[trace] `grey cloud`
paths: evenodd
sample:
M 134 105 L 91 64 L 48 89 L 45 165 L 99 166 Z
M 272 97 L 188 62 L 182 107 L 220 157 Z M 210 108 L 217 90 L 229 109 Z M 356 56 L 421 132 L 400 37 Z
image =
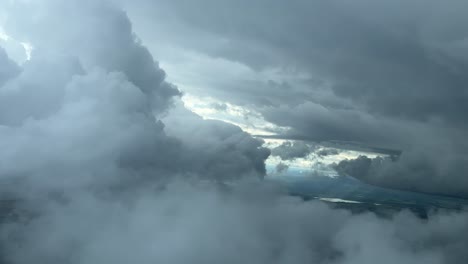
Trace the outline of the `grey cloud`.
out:
M 371 214 L 353 215 L 347 211 L 333 209 L 320 202 L 305 202 L 292 198 L 278 196 L 273 192 L 260 188 L 249 188 L 238 186 L 229 193 L 211 185 L 196 185 L 179 182 L 167 186 L 165 190 L 155 193 L 142 192 L 124 204 L 114 199 L 101 199 L 83 194 L 74 196 L 66 203 L 47 203 L 47 213 L 25 223 L 13 224 L 2 230 L 3 237 L 14 237 L 16 242 L 7 244 L 4 257 L 14 263 L 30 263 L 36 261 L 48 263 L 127 263 L 132 260 L 141 263 L 168 262 L 173 263 L 330 263 L 423 263 L 460 263 L 467 257 L 465 249 L 468 242 L 465 235 L 468 227 L 466 213 L 441 213 L 422 221 L 408 212 L 399 213 L 391 219 L 383 220 Z
M 290 160 L 298 158 L 303 158 L 310 154 L 313 148 L 307 144 L 299 141 L 290 142 L 292 141 L 286 141 L 279 146 L 272 149 L 271 154 L 273 156 L 277 156 L 281 158 L 283 160 Z
M 337 155 L 341 152 L 337 149 L 332 149 L 325 148 L 321 149 L 315 152 L 318 156 L 322 157 L 329 156 Z
M 92 188 L 123 188 L 188 174 L 200 177 L 226 179 L 245 175 L 259 177 L 265 174 L 264 161 L 269 154 L 268 150 L 261 147 L 262 143 L 234 126 L 219 122 L 206 122 L 197 117 L 185 118 L 183 123 L 178 129 L 192 132 L 186 138 L 179 138 L 157 118 L 165 114 L 179 91 L 164 80 L 165 75 L 150 54 L 133 33 L 130 22 L 123 12 L 112 5 L 101 1 L 66 2 L 52 0 L 32 3 L 14 2 L 6 9 L 13 14 L 7 24 L 7 28 L 15 38 L 29 40 L 35 47 L 31 60 L 22 65 L 21 72 L 0 88 L 0 123 L 1 149 L 0 178 L 4 181 L 14 181 L 21 178 L 24 188 L 30 189 L 31 195 L 57 189 Z M 18 195 L 25 195 L 25 191 L 18 187 Z M 54 30 L 50 31 L 51 25 L 61 25 Z
M 452 127 L 445 123 L 437 122 L 411 122 L 381 117 L 376 118 L 369 114 L 357 111 L 328 109 L 319 105 L 311 104 L 307 104 L 291 108 L 271 108 L 265 117 L 281 125 L 295 128 L 286 137 L 323 142 L 332 141 L 338 139 L 346 141 L 353 145 L 359 142 L 370 147 L 369 151 L 381 152 L 393 156 L 383 161 L 378 159 L 372 162 L 373 165 L 369 171 L 366 166 L 360 171 L 352 171 L 347 174 L 371 184 L 392 188 L 467 197 L 468 189 L 467 181 L 468 169 L 465 165 L 468 155 L 468 148 L 464 139 L 465 130 Z M 341 165 L 346 165 L 349 161 L 343 161 Z M 355 160 L 356 165 L 364 165 Z M 344 166 L 345 171 L 350 168 Z
M 353 160 L 345 160 L 338 163 L 335 167 L 341 174 L 349 175 L 366 182 L 375 185 L 398 189 L 463 197 L 468 198 L 468 181 L 464 175 L 468 172 L 465 158 L 455 156 L 451 153 L 424 153 L 412 151 L 405 152 L 396 160 L 380 157 L 373 159 L 362 156 Z
M 284 104 L 292 105 L 302 103 L 308 99 L 310 100 L 318 94 L 309 94 L 304 92 L 300 87 L 298 88 L 285 81 L 281 82 L 270 80 L 266 81 L 250 80 L 233 80 L 233 83 L 216 83 L 212 85 L 216 90 L 200 91 L 201 94 L 210 92 L 210 94 L 239 105 L 244 105 L 248 106 L 253 105 L 257 107 L 260 106 L 280 106 Z M 223 89 L 216 89 L 220 84 Z M 232 91 L 236 91 L 234 97 Z
M 22 64 L 23 62 L 27 60 L 27 55 L 24 44 L 18 42 L 10 38 L 6 37 L 8 39 L 2 39 L 0 36 L 0 48 L 4 49 L 8 55 L 10 59 L 18 64 Z
M 275 168 L 276 172 L 276 173 L 281 174 L 287 172 L 287 171 L 289 168 L 290 167 L 286 164 L 281 162 L 277 164 Z
M 316 141 L 324 141 L 337 140 L 362 142 L 376 145 L 381 144 L 392 146 L 399 143 L 400 140 L 406 136 L 414 136 L 410 133 L 413 128 L 401 125 L 400 123 L 392 120 L 385 120 L 379 119 L 365 112 L 356 110 L 328 108 L 316 103 L 308 102 L 291 107 L 284 106 L 276 108 L 272 107 L 264 110 L 263 112 L 266 119 L 279 125 L 294 128 L 288 133 L 292 136 L 301 136 L 305 139 Z
M 238 178 L 242 175 L 265 175 L 266 171 L 264 161 L 269 156 L 270 152 L 268 149 L 262 147 L 263 141 L 261 140 L 252 138 L 249 134 L 241 130 L 239 127 L 216 120 L 205 120 L 184 108 L 183 106 L 179 105 L 169 113 L 163 120 L 166 125 L 165 130 L 172 136 L 180 140 L 185 146 L 179 166 L 184 166 L 184 164 L 194 172 L 198 172 L 201 177 L 232 179 Z
M 106 184 L 110 182 L 124 180 L 120 175 L 132 173 L 136 166 L 141 173 L 152 167 L 160 168 L 168 161 L 166 156 L 157 154 L 156 149 L 162 148 L 170 150 L 177 147 L 168 139 L 163 130 L 163 126 L 154 119 L 148 112 L 145 95 L 136 87 L 126 80 L 124 74 L 108 73 L 99 70 L 82 76 L 75 76 L 62 88 L 63 96 L 58 103 L 58 109 L 45 117 L 34 117 L 36 106 L 18 105 L 32 112 L 23 112 L 24 121 L 18 126 L 10 126 L 4 123 L 0 130 L 2 151 L 0 153 L 2 160 L 0 167 L 0 175 L 2 179 L 20 178 L 27 177 L 27 183 L 39 189 L 62 188 Z M 37 83 L 33 88 L 40 87 Z
M 286 61 L 286 65 L 298 61 L 313 75 L 332 83 L 332 89 L 340 96 L 352 99 L 356 103 L 366 106 L 375 112 L 387 115 L 420 120 L 427 120 L 434 117 L 441 118 L 454 122 L 463 120 L 467 98 L 464 86 L 466 80 L 463 74 L 467 62 L 462 59 L 446 55 L 445 49 L 465 38 L 467 28 L 455 24 L 456 19 L 463 24 L 465 17 L 460 10 L 468 8 L 464 3 L 442 4 L 436 1 L 417 1 L 412 5 L 402 1 L 377 4 L 372 1 L 358 1 L 351 4 L 345 1 L 305 3 L 301 1 L 290 1 L 259 2 L 253 5 L 249 2 L 242 2 L 234 4 L 229 1 L 206 1 L 202 12 L 189 12 L 188 3 L 177 2 L 165 5 L 184 20 L 221 37 L 229 39 L 228 43 L 260 44 L 268 50 L 272 50 L 280 56 L 276 61 L 277 65 Z M 437 10 L 440 21 L 437 26 L 431 10 Z M 243 20 L 235 18 L 242 13 Z M 374 12 L 364 12 L 371 7 Z M 273 62 L 264 66 L 274 66 Z
M 0 85 L 2 85 L 9 79 L 13 77 L 20 72 L 20 69 L 16 63 L 11 60 L 8 56 L 4 49 L 0 46 L 0 75 Z
M 12 7 L 8 7 L 8 11 L 15 14 L 14 22 L 6 22 L 6 28 L 14 38 L 34 43 L 34 56 L 47 57 L 61 55 L 76 56 L 85 67 L 101 67 L 109 71 L 117 71 L 124 72 L 129 80 L 144 92 L 153 97 L 151 101 L 153 109 L 157 107 L 159 111 L 164 110 L 172 97 L 180 93 L 174 86 L 164 81 L 165 73 L 154 60 L 152 56 L 132 31 L 132 26 L 125 13 L 107 2 L 101 1 L 96 2 L 87 0 L 86 1 L 66 3 L 59 1 L 41 1 L 33 4 L 16 2 Z M 61 27 L 55 26 L 65 21 L 67 26 Z M 32 16 L 33 13 L 39 13 L 42 15 Z M 31 32 L 33 26 L 35 31 Z
M 373 1 L 355 1 L 351 3 L 344 1 L 325 2 L 281 1 L 239 2 L 206 0 L 202 2 L 192 3 L 184 1 L 159 1 L 151 6 L 150 2 L 144 4 L 146 12 L 150 10 L 162 15 L 171 14 L 177 22 L 186 26 L 181 31 L 201 31 L 227 41 L 220 41 L 216 49 L 203 51 L 214 56 L 220 56 L 255 66 L 257 56 L 242 56 L 237 54 L 249 54 L 249 48 L 261 47 L 253 52 L 274 59 L 265 63 L 264 67 L 286 66 L 298 64 L 312 75 L 331 84 L 332 89 L 341 97 L 346 97 L 379 113 L 392 116 L 421 120 L 437 117 L 455 122 L 462 120 L 467 98 L 463 87 L 466 82 L 463 72 L 467 63 L 446 54 L 443 48 L 450 50 L 451 44 L 462 41 L 467 29 L 452 22 L 457 19 L 462 25 L 465 17 L 459 10 L 465 9 L 466 5 L 462 3 L 442 4 L 436 1 L 416 1 L 412 4 L 402 1 L 377 4 Z M 138 4 L 131 4 L 139 16 L 137 20 L 150 19 Z M 437 30 L 430 31 L 436 25 L 432 9 L 440 14 Z M 231 45 L 239 48 L 238 52 L 230 53 Z M 190 48 L 201 49 L 207 46 L 195 44 Z M 309 92 L 315 88 L 308 87 Z M 372 12 L 364 12 L 370 8 Z
M 44 59 L 40 58 L 26 62 L 21 68 L 21 70 L 16 77 L 12 79 L 0 89 L 0 124 L 7 125 L 19 125 L 24 122 L 27 118 L 34 118 L 41 119 L 47 117 L 60 109 L 61 101 L 65 93 L 63 89 L 74 75 L 79 75 L 83 73 L 83 69 L 76 59 L 68 57 L 58 57 L 54 58 Z
M 212 107 L 217 110 L 220 111 L 226 111 L 227 109 L 227 105 L 224 103 L 215 103 L 211 104 L 211 106 Z

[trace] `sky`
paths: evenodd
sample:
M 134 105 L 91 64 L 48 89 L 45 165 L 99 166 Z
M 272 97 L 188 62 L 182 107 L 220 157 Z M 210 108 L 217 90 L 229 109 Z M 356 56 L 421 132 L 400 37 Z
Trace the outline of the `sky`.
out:
M 101 263 L 330 263 L 464 263 L 467 257 L 468 212 L 433 210 L 425 220 L 406 210 L 384 219 L 370 212 L 354 214 L 347 210 L 334 208 L 321 201 L 303 201 L 275 183 L 263 180 L 268 172 L 285 173 L 289 168 L 317 170 L 316 176 L 348 176 L 379 187 L 468 198 L 467 128 L 467 17 L 468 4 L 461 1 L 409 0 L 386 1 L 220 0 L 69 0 L 12 0 L 0 2 L 0 193 L 3 201 L 15 201 L 14 217 L 4 216 L 0 221 L 0 263 Z
M 360 167 L 358 172 L 350 172 L 348 166 L 363 166 L 358 160 L 339 165 L 345 172 L 372 184 L 423 192 L 462 196 L 468 196 L 466 127 L 468 98 L 466 71 L 468 66 L 465 11 L 468 5 L 460 1 L 371 1 L 367 0 L 349 1 L 219 1 L 206 0 L 194 2 L 180 0 L 172 1 L 121 1 L 133 23 L 135 30 L 168 72 L 168 78 L 187 94 L 184 100 L 191 109 L 200 114 L 236 123 L 251 133 L 263 135 L 278 135 L 284 139 L 301 139 L 316 143 L 335 141 L 353 142 L 366 147 L 395 150 L 403 152 L 398 161 L 370 162 L 368 166 Z

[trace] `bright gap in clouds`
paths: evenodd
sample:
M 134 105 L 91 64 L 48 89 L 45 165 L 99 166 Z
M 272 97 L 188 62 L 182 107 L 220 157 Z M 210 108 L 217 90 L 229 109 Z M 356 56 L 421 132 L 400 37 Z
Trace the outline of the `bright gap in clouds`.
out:
M 246 108 L 221 101 L 211 97 L 200 97 L 187 93 L 181 98 L 187 108 L 205 119 L 210 119 L 219 120 L 236 125 L 243 129 L 245 131 L 253 135 L 274 135 L 289 130 L 285 127 L 280 127 L 274 124 L 264 120 L 261 114 L 247 108 Z
M 0 27 L 0 40 L 3 41 L 8 41 L 10 38 Z
M 34 48 L 31 43 L 20 41 L 9 36 L 5 31 L 0 24 L 0 48 L 4 48 L 10 58 L 20 65 L 26 61 L 31 59 L 31 54 Z
M 31 58 L 31 54 L 33 50 L 33 46 L 30 43 L 24 42 L 19 43 L 21 44 L 24 49 L 26 57 L 26 60 L 30 60 Z
M 237 126 L 252 135 L 261 136 L 270 136 L 286 134 L 291 128 L 279 126 L 266 120 L 258 111 L 248 105 L 237 105 L 230 101 L 223 100 L 224 92 L 220 87 L 231 86 L 242 94 L 243 84 L 238 84 L 240 79 L 253 83 L 265 83 L 272 81 L 279 83 L 285 82 L 294 82 L 300 79 L 306 79 L 310 77 L 295 71 L 288 73 L 282 70 L 269 69 L 257 71 L 241 63 L 219 58 L 215 58 L 202 54 L 175 47 L 161 47 L 165 52 L 158 55 L 161 59 L 160 64 L 168 74 L 168 80 L 177 85 L 184 94 L 182 98 L 185 107 L 205 119 L 220 120 Z M 279 158 L 272 155 L 265 161 L 270 176 L 276 176 L 275 167 L 281 163 L 292 169 L 312 175 L 312 173 L 328 176 L 337 176 L 336 172 L 330 165 L 346 159 L 354 159 L 362 155 L 374 158 L 380 154 L 351 150 L 339 149 L 338 154 L 319 157 L 313 153 L 304 157 L 283 161 Z M 265 147 L 272 149 L 286 142 L 294 142 L 294 140 L 264 138 Z M 324 146 L 320 146 L 316 150 L 328 149 Z
M 303 175 L 307 175 L 311 176 L 316 175 L 333 177 L 338 176 L 337 172 L 332 168 L 332 165 L 346 159 L 355 159 L 360 156 L 364 155 L 370 158 L 375 158 L 381 154 L 377 153 L 326 147 L 317 143 L 304 143 L 300 141 L 283 139 L 265 138 L 265 142 L 264 146 L 270 149 L 274 149 L 285 143 L 291 142 L 293 143 L 298 142 L 307 145 L 311 148 L 310 153 L 303 157 L 284 160 L 274 155 L 270 155 L 266 161 L 268 176 L 274 177 L 280 175 L 284 176 L 288 174 L 288 170 L 278 172 L 276 168 L 279 164 L 286 165 L 290 170 L 294 170 Z M 218 120 L 236 125 L 252 135 L 263 136 L 269 136 L 276 135 L 287 132 L 289 128 L 285 127 L 280 127 L 274 124 L 264 120 L 261 114 L 247 108 L 218 100 L 211 97 L 200 97 L 187 93 L 182 97 L 185 107 L 204 118 L 209 119 Z M 330 149 L 335 150 L 337 154 L 324 156 L 316 154 Z

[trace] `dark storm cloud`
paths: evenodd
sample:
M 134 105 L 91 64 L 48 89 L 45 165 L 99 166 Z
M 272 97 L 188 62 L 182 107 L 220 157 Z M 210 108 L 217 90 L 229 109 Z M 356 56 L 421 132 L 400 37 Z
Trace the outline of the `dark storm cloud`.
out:
M 135 19 L 139 32 L 150 41 L 154 39 L 145 26 L 167 17 L 171 29 L 156 28 L 157 33 L 183 48 L 245 64 L 258 71 L 278 69 L 284 73 L 300 75 L 297 82 L 288 81 L 286 86 L 247 85 L 240 80 L 234 84 L 220 85 L 208 93 L 225 100 L 250 107 L 261 113 L 269 122 L 293 128 L 285 137 L 322 141 L 336 140 L 358 142 L 371 147 L 396 149 L 409 153 L 392 165 L 401 168 L 399 177 L 382 171 L 372 182 L 385 185 L 393 179 L 401 183 L 393 186 L 420 185 L 419 190 L 446 193 L 450 191 L 441 181 L 460 186 L 467 192 L 466 182 L 468 171 L 460 164 L 468 159 L 468 147 L 465 142 L 468 105 L 468 65 L 467 46 L 468 26 L 466 13 L 468 4 L 460 1 L 372 1 L 368 0 L 348 1 L 231 1 L 160 1 L 121 2 Z M 403 158 L 423 154 L 419 159 L 430 166 L 414 166 Z M 419 175 L 428 175 L 421 183 Z M 158 16 L 150 16 L 154 11 Z M 401 181 L 394 178 L 408 179 Z

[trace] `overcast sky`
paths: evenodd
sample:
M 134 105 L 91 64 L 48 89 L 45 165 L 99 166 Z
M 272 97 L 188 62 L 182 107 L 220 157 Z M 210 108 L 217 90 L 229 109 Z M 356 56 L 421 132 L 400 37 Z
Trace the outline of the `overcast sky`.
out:
M 242 109 L 243 121 L 238 119 L 230 120 L 264 134 L 282 134 L 283 138 L 299 138 L 317 142 L 333 140 L 358 142 L 363 145 L 404 151 L 399 161 L 360 169 L 358 177 L 375 184 L 422 191 L 468 196 L 468 172 L 466 136 L 467 132 L 468 93 L 466 72 L 468 68 L 468 22 L 465 14 L 468 4 L 462 1 L 372 1 L 368 0 L 348 1 L 227 1 L 140 0 L 120 2 L 126 9 L 139 36 L 166 69 L 170 80 L 191 97 L 185 98 L 193 106 L 195 101 L 218 101 L 212 104 L 218 118 L 229 119 L 224 112 L 233 108 Z
M 0 189 L 2 196 L 23 201 L 24 207 L 38 216 L 27 222 L 14 222 L 1 230 L 0 238 L 8 260 L 14 263 L 311 263 L 461 263 L 466 257 L 467 213 L 434 213 L 426 222 L 405 211 L 388 221 L 371 214 L 353 215 L 345 211 L 332 209 L 319 202 L 305 203 L 286 196 L 281 188 L 261 182 L 267 171 L 266 160 L 273 161 L 278 171 L 285 171 L 291 163 L 306 168 L 312 160 L 319 161 L 339 175 L 346 175 L 377 186 L 468 198 L 468 144 L 465 138 L 468 132 L 468 2 L 425 0 L 334 0 L 330 1 L 280 0 L 69 0 L 13 0 L 0 2 Z M 278 139 L 265 141 L 255 135 L 263 135 Z

